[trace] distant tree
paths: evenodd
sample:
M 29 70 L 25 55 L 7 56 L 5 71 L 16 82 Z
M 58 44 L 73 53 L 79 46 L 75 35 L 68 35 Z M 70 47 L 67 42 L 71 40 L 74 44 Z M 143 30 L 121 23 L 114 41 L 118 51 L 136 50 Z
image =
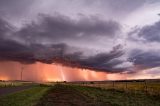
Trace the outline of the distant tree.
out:
M 94 84 L 93 80 L 91 83 L 90 81 L 90 84 Z

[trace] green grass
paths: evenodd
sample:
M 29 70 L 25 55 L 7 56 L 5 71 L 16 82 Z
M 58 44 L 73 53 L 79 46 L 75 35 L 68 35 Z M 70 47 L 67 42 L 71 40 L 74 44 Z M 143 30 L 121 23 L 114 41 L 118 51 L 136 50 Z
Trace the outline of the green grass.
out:
M 160 96 L 158 95 L 154 95 L 156 96 L 151 95 L 141 92 L 133 93 L 135 92 L 126 92 L 122 90 L 112 89 L 105 89 L 97 87 L 93 87 L 83 86 L 67 84 L 65 85 L 62 84 L 58 85 L 58 84 L 54 86 L 50 92 L 44 96 L 41 102 L 45 105 L 41 105 L 39 106 L 44 106 L 47 104 L 52 103 L 50 99 L 51 99 L 49 95 L 52 94 L 52 96 L 55 94 L 54 97 L 56 94 L 59 98 L 58 93 L 53 93 L 57 91 L 56 86 L 59 89 L 68 89 L 73 90 L 75 94 L 81 94 L 85 96 L 83 97 L 87 97 L 89 104 L 92 104 L 92 106 L 160 106 L 160 99 L 159 101 Z M 70 100 L 70 99 L 73 100 L 74 96 L 73 98 L 68 98 L 68 100 L 65 100 L 65 99 L 60 101 L 59 99 L 59 103 L 61 103 L 66 102 Z M 64 93 L 64 90 L 61 92 Z M 72 106 L 72 104 L 68 105 L 71 106 Z M 70 93 L 67 95 L 71 95 Z M 66 94 L 67 90 L 65 93 Z M 89 105 L 84 105 L 87 106 Z
M 95 105 L 96 104 L 98 105 L 96 106 L 107 103 L 111 104 L 111 106 L 160 106 L 160 99 L 159 101 L 160 96 L 153 96 L 142 93 L 136 93 L 136 94 L 131 92 L 127 93 L 126 92 L 112 89 L 108 89 L 108 90 L 100 88 L 91 87 L 79 86 L 71 86 L 73 87 L 84 94 L 93 99 Z
M 36 105 L 36 104 L 39 100 L 50 88 L 50 87 L 39 86 L 35 86 L 35 87 L 22 91 L 15 93 L 0 97 L 0 106 L 32 106 Z
M 137 92 L 143 93 L 141 92 L 146 93 L 152 95 L 160 95 L 160 82 L 146 82 L 146 85 L 145 82 L 114 82 L 114 84 L 113 86 L 113 82 L 107 82 L 105 83 L 99 83 L 101 84 L 97 83 L 92 84 L 88 83 L 83 86 L 99 87 L 105 89 L 113 89 L 120 90 L 122 91 L 136 93 L 134 92 L 138 93 Z M 81 83 L 80 85 L 82 85 Z
M 74 94 L 83 94 L 85 98 L 86 96 L 91 104 L 93 104 L 93 106 L 160 106 L 160 96 L 157 92 L 156 96 L 155 94 L 146 93 L 145 94 L 143 86 L 144 87 L 143 83 L 139 83 L 135 82 L 137 83 L 128 83 L 127 89 L 126 91 L 125 84 L 126 83 L 116 83 L 114 88 L 113 90 L 112 83 L 110 85 L 112 87 L 107 87 L 108 85 L 103 84 L 92 84 L 92 86 L 94 85 L 94 87 L 90 87 L 91 86 L 90 84 L 86 84 L 86 86 L 79 85 L 73 84 L 53 84 L 55 85 L 51 87 L 50 85 L 46 84 L 41 84 L 29 89 L 19 92 L 12 94 L 6 96 L 0 97 L 0 106 L 33 106 L 38 104 L 36 103 L 41 103 L 41 100 L 51 93 L 53 94 L 52 90 L 53 91 L 56 92 L 56 87 L 64 88 L 65 90 L 66 88 L 69 89 L 65 92 L 72 91 L 72 90 L 75 92 L 71 92 L 76 97 Z M 152 92 L 149 88 L 153 88 L 153 91 L 154 93 L 156 88 L 158 93 L 159 89 L 159 83 L 148 83 L 147 85 L 148 87 L 148 91 L 151 92 Z M 43 100 L 47 100 L 47 101 L 43 101 L 45 105 L 46 104 L 47 104 L 48 99 L 50 104 L 50 98 L 48 98 Z M 74 98 L 75 97 L 71 98 L 69 98 L 65 101 L 67 101 Z M 63 91 L 62 93 L 62 99 L 63 97 Z M 57 95 L 57 93 L 54 94 Z M 71 95 L 70 93 L 68 94 Z

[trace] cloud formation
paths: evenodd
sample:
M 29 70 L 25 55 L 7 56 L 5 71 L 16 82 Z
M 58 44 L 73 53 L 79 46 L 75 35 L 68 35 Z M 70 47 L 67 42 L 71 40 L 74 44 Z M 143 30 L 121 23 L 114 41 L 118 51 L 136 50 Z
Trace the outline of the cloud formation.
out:
M 157 67 L 160 66 L 160 57 L 159 53 L 155 51 L 151 51 L 147 52 L 140 50 L 132 50 L 132 53 L 130 55 L 130 61 L 132 61 L 135 63 L 133 64 L 142 68 L 142 69 L 151 68 Z
M 103 36 L 112 38 L 116 36 L 116 35 L 120 30 L 120 24 L 117 23 L 117 22 L 109 20 L 110 21 L 105 21 L 100 19 L 96 17 L 83 17 L 77 20 L 70 19 L 69 17 L 57 14 L 57 16 L 55 13 L 55 16 L 50 16 L 42 14 L 41 14 L 37 23 L 33 22 L 32 23 L 32 24 L 27 25 L 24 27 L 19 31 L 17 33 L 18 38 L 21 38 L 21 40 L 25 40 L 28 42 L 32 42 L 30 41 L 36 42 L 36 41 L 38 42 L 42 40 L 50 40 L 56 42 L 61 42 L 67 40 L 80 40 L 80 39 L 84 40 L 84 39 L 96 37 Z
M 142 29 L 141 28 L 138 34 L 138 36 L 148 41 L 153 42 L 160 42 L 160 29 L 159 31 L 160 27 L 160 21 L 158 22 L 157 22 L 153 25 L 144 26 Z
M 136 0 L 132 1 L 124 0 L 119 1 L 119 0 L 114 1 L 112 0 L 85 0 L 77 1 L 69 0 L 65 1 L 49 0 L 47 2 L 43 0 L 35 0 L 34 2 L 30 0 L 26 1 L 16 0 L 11 2 L 6 0 L 7 1 L 0 1 L 0 13 L 2 13 L 0 21 L 0 60 L 15 61 L 31 64 L 37 62 L 37 61 L 50 64 L 55 63 L 59 63 L 67 66 L 74 67 L 85 68 L 94 70 L 98 71 L 111 72 L 131 72 L 135 71 L 135 67 L 139 68 L 136 70 L 156 68 L 160 66 L 160 58 L 159 54 L 160 50 L 160 30 L 159 32 L 160 25 L 160 21 L 155 23 L 154 16 L 151 19 L 153 24 L 150 24 L 151 22 L 147 25 L 143 23 L 139 23 L 141 19 L 145 20 L 149 20 L 148 16 L 154 13 L 158 18 L 157 11 L 152 13 L 152 10 L 156 8 L 160 8 L 157 1 L 153 0 L 149 1 L 150 0 Z M 129 26 L 134 23 L 139 25 L 133 26 Z M 147 17 L 143 17 L 142 13 Z
M 77 21 L 70 20 L 68 17 L 61 16 L 53 17 L 45 16 L 41 21 L 41 23 L 28 25 L 16 32 L 14 31 L 10 31 L 10 29 L 5 25 L 9 26 L 7 22 L 1 22 L 1 29 L 2 29 L 1 33 L 2 37 L 0 38 L 1 42 L 0 43 L 0 59 L 3 60 L 7 60 L 18 61 L 24 63 L 33 63 L 37 61 L 38 61 L 51 64 L 52 63 L 56 62 L 60 63 L 64 65 L 75 67 L 93 69 L 93 70 L 108 71 L 113 71 L 118 72 L 123 70 L 114 69 L 114 66 L 118 64 L 122 63 L 122 61 L 113 61 L 114 59 L 122 56 L 123 55 L 123 51 L 121 47 L 121 45 L 114 47 L 112 51 L 104 53 L 98 53 L 94 55 L 87 56 L 83 55 L 83 50 L 78 49 L 78 47 L 74 47 L 68 46 L 69 42 L 64 43 L 60 43 L 65 39 L 74 40 L 82 39 L 82 40 L 86 38 L 91 39 L 95 37 L 96 36 L 105 36 L 108 38 L 112 38 L 114 37 L 116 32 L 120 30 L 120 26 L 118 23 L 111 21 L 106 22 L 98 19 L 91 18 L 89 19 L 87 18 Z M 41 43 L 41 39 L 45 39 L 47 42 L 50 38 L 53 43 L 49 44 L 45 44 Z M 4 35 L 8 32 L 10 32 L 12 32 L 7 36 L 8 35 Z M 4 36 L 6 37 L 4 39 L 3 36 Z M 77 35 L 81 34 L 81 36 Z M 25 42 L 20 42 L 23 41 Z

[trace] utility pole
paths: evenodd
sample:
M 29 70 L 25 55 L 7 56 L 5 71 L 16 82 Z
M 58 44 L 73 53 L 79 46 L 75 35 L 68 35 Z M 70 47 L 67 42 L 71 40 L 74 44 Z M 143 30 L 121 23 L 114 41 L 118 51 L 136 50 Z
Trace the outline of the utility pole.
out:
M 23 79 L 23 71 L 24 67 L 22 65 L 21 70 L 21 82 Z

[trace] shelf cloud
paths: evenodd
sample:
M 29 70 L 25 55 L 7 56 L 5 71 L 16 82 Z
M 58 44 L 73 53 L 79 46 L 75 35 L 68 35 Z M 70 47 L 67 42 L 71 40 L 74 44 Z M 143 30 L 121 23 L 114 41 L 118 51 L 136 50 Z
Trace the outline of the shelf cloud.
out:
M 24 64 L 34 64 L 37 62 L 48 64 L 56 63 L 69 67 L 85 69 L 109 73 L 127 73 L 129 74 L 136 73 L 142 70 L 152 70 L 160 67 L 160 54 L 159 56 L 160 48 L 160 22 L 158 9 L 160 9 L 159 2 L 156 0 L 136 0 L 132 1 L 124 0 L 83 0 L 79 1 L 67 0 L 48 0 L 44 2 L 44 0 L 26 0 L 28 1 L 16 0 L 12 1 L 6 0 L 0 0 L 0 61 L 15 61 Z

